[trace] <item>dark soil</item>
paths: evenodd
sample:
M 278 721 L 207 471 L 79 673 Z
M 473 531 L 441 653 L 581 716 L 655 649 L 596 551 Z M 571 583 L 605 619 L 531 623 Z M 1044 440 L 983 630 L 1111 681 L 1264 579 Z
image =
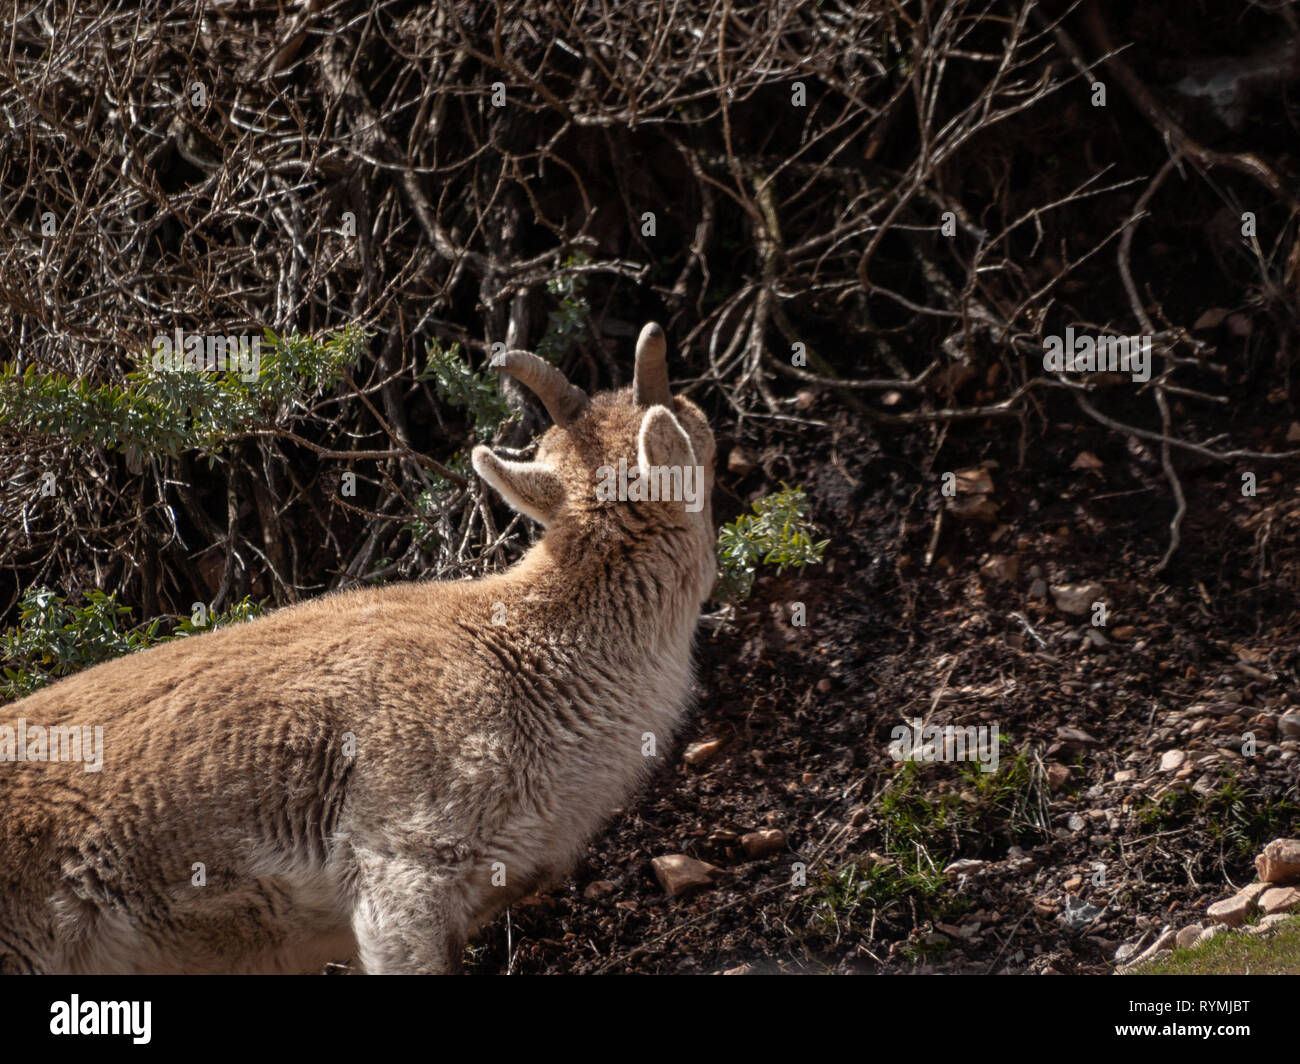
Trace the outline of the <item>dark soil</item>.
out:
M 922 448 L 917 438 L 878 436 L 821 395 L 809 412 L 826 426 L 809 435 L 770 434 L 741 490 L 755 496 L 794 479 L 805 485 L 830 545 L 824 566 L 761 579 L 750 602 L 732 616 L 714 615 L 700 636 L 698 708 L 640 800 L 619 814 L 563 889 L 518 907 L 483 933 L 466 958 L 471 972 L 713 972 L 732 969 L 803 972 L 1107 972 L 1118 944 L 1199 919 L 1206 905 L 1250 877 L 1259 844 L 1300 825 L 1296 742 L 1271 746 L 1277 716 L 1296 701 L 1297 503 L 1292 485 L 1260 469 L 1258 496 L 1242 497 L 1238 469 L 1180 463 L 1189 504 L 1180 549 L 1164 574 L 1151 573 L 1167 544 L 1172 503 L 1155 456 L 1088 425 L 1053 434 L 1068 447 L 1030 446 L 1019 460 L 1017 430 L 990 426 Z M 970 793 L 969 768 L 954 763 L 899 765 L 889 755 L 890 729 L 913 716 L 935 723 L 998 725 L 1003 771 L 1022 752 L 1025 772 L 991 805 Z M 937 893 L 912 888 L 902 875 L 918 854 L 891 850 L 880 798 L 899 789 L 921 802 L 965 804 L 971 830 L 933 822 L 920 862 L 978 858 L 988 863 L 972 875 L 940 877 Z M 939 474 L 980 464 L 990 467 L 998 520 L 964 523 L 946 513 L 930 566 L 923 564 L 940 506 Z M 1101 647 L 1086 632 L 1092 618 L 1070 616 L 1031 594 L 1034 566 L 1048 584 L 1098 582 L 1108 606 Z M 652 857 L 685 852 L 724 870 L 711 889 L 669 899 L 651 872 Z M 787 850 L 759 860 L 746 859 L 735 838 L 765 826 L 785 831 Z M 872 866 L 889 873 L 856 906 L 827 884 Z M 1251 415 L 1279 450 L 1289 422 L 1284 410 L 1256 407 Z M 1076 932 L 1058 918 L 1074 897 L 1105 910 Z M 682 763 L 682 744 L 722 739 L 720 752 L 698 769 Z M 993 556 L 1019 561 L 1009 582 L 982 566 Z M 1162 753 L 1186 750 L 1191 769 L 1159 771 Z M 792 602 L 806 603 L 807 627 L 789 624 Z M 1072 469 L 1081 451 L 1098 457 L 1099 469 Z M 1061 740 L 1060 727 L 1080 729 L 1095 742 Z M 1255 757 L 1240 756 L 1247 730 L 1258 738 Z M 1068 779 L 1047 782 L 1053 764 L 1068 770 Z M 799 863 L 806 867 L 806 886 L 792 885 Z

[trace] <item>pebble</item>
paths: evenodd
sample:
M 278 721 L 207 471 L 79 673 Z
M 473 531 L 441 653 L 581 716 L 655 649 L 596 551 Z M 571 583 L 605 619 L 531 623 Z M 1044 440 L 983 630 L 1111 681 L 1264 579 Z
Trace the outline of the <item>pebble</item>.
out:
M 1257 925 L 1249 929 L 1251 933 L 1258 935 L 1265 934 L 1278 925 L 1291 919 L 1290 915 L 1285 913 L 1278 913 L 1264 916 Z
M 1104 591 L 1100 584 L 1092 583 L 1083 583 L 1081 584 L 1064 584 L 1051 586 L 1052 597 L 1058 609 L 1070 615 L 1082 616 L 1092 612 L 1094 602 L 1104 600 Z
M 692 766 L 699 766 L 713 757 L 722 745 L 720 740 L 708 740 L 692 744 L 687 747 L 683 755 L 683 761 Z
M 670 897 L 675 897 L 711 884 L 714 876 L 722 870 L 706 862 L 700 861 L 683 854 L 656 857 L 652 861 L 652 867 L 655 875 L 661 886 Z
M 1186 751 L 1175 749 L 1167 751 L 1162 755 L 1159 766 L 1160 772 L 1172 772 L 1182 767 L 1187 758 Z
M 1216 924 L 1205 928 L 1200 933 L 1196 941 L 1196 945 L 1203 945 L 1208 942 L 1221 935 L 1229 932 L 1227 925 L 1220 924 Z
M 755 859 L 781 852 L 786 846 L 786 835 L 781 829 L 769 828 L 741 835 L 740 841 L 741 847 L 749 858 Z

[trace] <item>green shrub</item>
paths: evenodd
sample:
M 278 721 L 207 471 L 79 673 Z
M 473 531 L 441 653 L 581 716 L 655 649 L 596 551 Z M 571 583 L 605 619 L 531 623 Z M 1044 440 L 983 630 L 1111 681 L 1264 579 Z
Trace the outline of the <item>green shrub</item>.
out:
M 254 380 L 244 381 L 237 372 L 154 372 L 149 351 L 138 355 L 137 368 L 126 376 L 126 384 L 95 384 L 57 372 L 39 373 L 31 366 L 20 374 L 11 363 L 0 366 L 0 422 L 18 430 L 71 441 L 75 445 L 118 451 L 138 462 L 144 455 L 175 455 L 190 449 L 212 449 L 228 438 L 275 424 L 284 409 L 319 390 L 332 387 L 365 350 L 366 333 L 352 324 L 322 340 L 295 334 L 282 339 L 267 331 L 260 352 L 260 368 Z
M 223 613 L 211 613 L 204 624 L 196 624 L 191 616 L 182 617 L 169 637 L 158 634 L 163 619 L 157 617 L 139 629 L 119 628 L 119 622 L 131 609 L 117 603 L 115 595 L 95 589 L 86 594 L 83 606 L 71 606 L 64 598 L 45 588 L 28 588 L 21 601 L 18 626 L 0 635 L 0 655 L 4 659 L 0 698 L 19 699 L 53 681 L 102 662 L 162 642 L 210 631 L 220 626 L 245 620 L 261 612 L 261 607 L 246 598 Z
M 547 281 L 547 291 L 559 300 L 558 310 L 549 312 L 547 327 L 536 348 L 536 353 L 549 361 L 556 362 L 566 353 L 573 340 L 585 330 L 590 316 L 590 305 L 584 293 L 585 279 L 581 273 L 573 273 Z M 565 260 L 564 266 L 580 265 L 590 261 L 584 253 L 580 252 Z
M 461 358 L 459 345 L 454 343 L 445 349 L 435 341 L 428 346 L 426 367 L 417 379 L 431 381 L 440 401 L 452 407 L 466 412 L 473 426 L 475 436 L 480 440 L 487 440 L 512 413 L 501 392 L 496 374 L 479 375 Z
M 783 485 L 782 490 L 755 502 L 750 514 L 743 515 L 722 528 L 717 543 L 719 582 L 714 595 L 720 601 L 739 602 L 750 596 L 759 564 L 776 566 L 778 574 L 788 567 L 821 563 L 828 540 L 813 542 L 807 518 L 807 500 L 803 488 Z

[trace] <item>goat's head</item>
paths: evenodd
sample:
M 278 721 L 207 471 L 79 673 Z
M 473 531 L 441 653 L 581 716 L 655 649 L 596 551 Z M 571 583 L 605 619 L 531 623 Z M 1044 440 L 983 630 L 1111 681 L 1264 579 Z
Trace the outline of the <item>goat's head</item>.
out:
M 512 351 L 496 356 L 491 365 L 523 382 L 542 401 L 555 424 L 540 438 L 535 458 L 528 463 L 506 459 L 479 445 L 471 457 L 475 470 L 517 510 L 549 528 L 565 524 L 580 532 L 608 519 L 637 519 L 654 528 L 685 527 L 697 532 L 711 545 L 713 536 L 711 501 L 716 459 L 715 442 L 705 416 L 693 401 L 669 393 L 665 335 L 658 323 L 646 324 L 637 343 L 633 386 L 589 396 L 569 382 L 559 370 L 530 352 Z

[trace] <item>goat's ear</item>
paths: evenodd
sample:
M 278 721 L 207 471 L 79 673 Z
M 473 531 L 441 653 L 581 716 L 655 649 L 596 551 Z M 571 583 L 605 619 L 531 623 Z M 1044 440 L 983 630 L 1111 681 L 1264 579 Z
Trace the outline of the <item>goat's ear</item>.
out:
M 638 465 L 643 471 L 653 467 L 685 468 L 696 466 L 696 459 L 690 438 L 672 412 L 663 405 L 653 405 L 645 415 L 638 435 Z
M 545 526 L 551 524 L 563 504 L 564 490 L 560 478 L 552 469 L 537 462 L 519 462 L 500 458 L 485 446 L 476 446 L 472 453 L 472 464 L 476 472 L 505 499 L 511 507 Z

